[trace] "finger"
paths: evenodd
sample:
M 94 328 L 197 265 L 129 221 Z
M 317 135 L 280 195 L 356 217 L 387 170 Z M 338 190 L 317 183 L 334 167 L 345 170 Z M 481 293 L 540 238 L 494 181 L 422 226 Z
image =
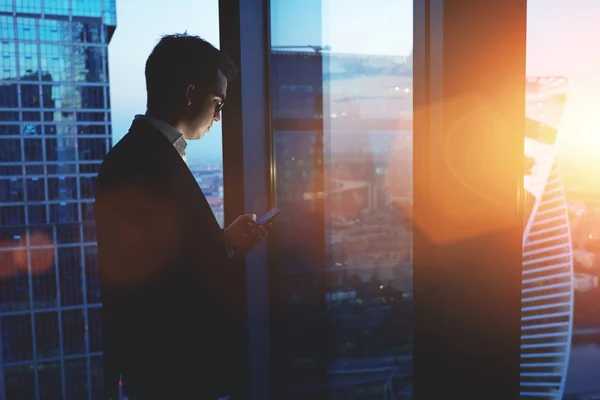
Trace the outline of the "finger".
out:
M 256 222 L 257 218 L 257 215 L 253 213 L 248 213 L 250 214 L 246 214 L 242 217 L 244 217 L 250 222 Z

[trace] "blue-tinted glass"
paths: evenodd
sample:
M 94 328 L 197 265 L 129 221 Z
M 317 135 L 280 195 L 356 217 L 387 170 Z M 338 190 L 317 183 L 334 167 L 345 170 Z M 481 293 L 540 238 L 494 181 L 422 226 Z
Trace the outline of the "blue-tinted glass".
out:
M 105 42 L 102 36 L 102 29 L 100 24 L 96 22 L 90 22 L 74 21 L 72 25 L 72 38 L 74 42 L 83 43 L 103 43 Z
M 89 341 L 90 352 L 98 352 L 102 351 L 102 345 L 101 322 L 101 308 L 88 308 L 88 319 Z
M 4 178 L 0 180 L 0 202 L 19 202 L 24 200 L 24 187 L 23 180 L 18 178 Z
M 25 215 L 23 206 L 6 206 L 1 208 L 0 209 L 0 226 L 20 226 L 25 224 Z
M 20 166 L 4 166 L 0 165 L 0 175 L 8 176 L 17 175 L 22 175 L 22 167 Z
M 77 133 L 81 135 L 104 135 L 108 134 L 108 130 L 106 125 L 87 125 L 80 123 L 78 123 L 77 129 Z
M 92 202 L 83 202 L 81 203 L 82 215 L 82 220 L 85 221 L 94 221 L 94 203 Z
M 37 84 L 21 84 L 21 101 L 22 107 L 29 108 L 39 108 L 41 105 L 40 86 Z
M 39 359 L 60 357 L 60 351 L 58 329 L 58 312 L 39 312 L 35 314 L 36 347 L 37 355 Z
M 6 124 L 0 123 L 0 136 L 3 135 L 19 135 L 20 131 L 20 128 L 18 124 Z
M 38 136 L 42 134 L 42 130 L 43 130 L 42 126 L 38 124 L 25 124 L 23 125 L 22 126 L 22 135 L 26 137 L 31 136 Z
M 19 50 L 20 72 L 20 79 L 24 81 L 36 81 L 40 79 L 39 77 L 38 50 L 37 45 L 33 43 L 19 43 Z
M 104 71 L 104 68 L 106 60 L 104 47 L 80 46 L 74 46 L 73 50 L 74 54 L 73 62 L 75 69 L 75 80 L 79 82 L 104 82 L 106 79 Z
M 58 138 L 56 139 L 46 139 L 46 159 L 49 161 L 60 161 L 64 162 L 71 161 L 75 161 L 76 157 L 76 142 L 74 138 Z
M 57 298 L 57 289 L 56 272 L 54 262 L 54 250 L 50 248 L 32 250 L 30 253 L 32 269 L 36 273 L 32 275 L 34 308 L 41 309 L 55 307 L 58 305 Z
M 40 45 L 41 49 L 41 70 L 43 75 L 48 76 L 43 81 L 53 82 L 72 81 L 72 71 L 71 64 L 73 61 L 72 50 L 72 46 L 44 43 Z
M 64 16 L 69 15 L 69 0 L 44 0 L 44 10 L 46 14 L 55 15 L 59 15 Z
M 35 165 L 26 165 L 25 170 L 25 174 L 28 176 L 38 176 L 44 175 L 45 171 L 44 166 L 43 164 L 39 164 Z
M 26 180 L 27 190 L 27 196 L 29 201 L 42 201 L 46 199 L 45 192 L 45 179 L 41 178 L 30 178 Z
M 43 145 L 42 139 L 24 139 L 24 143 L 25 161 L 43 161 Z
M 104 13 L 104 23 L 107 25 L 112 26 L 116 26 L 117 21 L 116 20 L 116 0 L 105 0 L 104 4 L 105 8 Z
M 92 400 L 102 400 L 103 384 L 103 363 L 102 356 L 90 357 L 90 370 L 92 386 Z
M 95 225 L 94 221 L 89 221 L 85 222 L 82 222 L 83 232 L 83 241 L 86 242 L 94 242 L 97 240 L 96 236 Z
M 5 362 L 27 361 L 33 359 L 33 352 L 32 333 L 31 318 L 29 314 L 23 314 L 19 315 L 12 315 L 1 317 L 1 338 L 2 342 L 3 358 Z
M 20 161 L 22 160 L 21 149 L 21 141 L 18 139 L 0 139 L 0 162 L 9 162 Z
M 27 207 L 28 215 L 28 219 L 29 225 L 34 225 L 32 226 L 47 224 L 47 213 L 46 206 L 42 205 L 30 205 Z M 33 200 L 28 198 L 29 202 Z
M 92 108 L 90 109 L 99 108 L 105 108 L 104 99 L 104 86 L 81 86 L 77 88 L 76 97 L 76 103 L 78 108 Z M 92 121 L 97 119 L 91 119 Z M 101 120 L 105 118 L 101 118 Z
M 36 26 L 36 19 L 32 18 L 17 18 L 17 39 L 21 41 L 34 41 L 37 39 Z
M 80 173 L 85 174 L 96 174 L 99 172 L 101 164 L 97 163 L 93 163 L 87 164 L 82 163 L 79 165 L 80 171 Z
M 62 393 L 61 374 L 60 363 L 40 363 L 38 366 L 38 375 L 39 391 L 43 396 L 43 400 L 63 400 L 64 398 Z
M 56 175 L 61 176 L 72 175 L 77 172 L 77 164 L 72 162 L 70 163 L 65 163 L 47 164 L 47 175 Z
M 58 204 L 50 204 L 50 222 L 52 223 L 61 224 L 74 222 L 78 222 L 78 212 L 76 203 L 62 203 Z
M 95 191 L 96 177 L 84 177 L 80 178 L 80 184 L 81 198 L 94 198 L 95 196 Z
M 102 11 L 102 2 L 98 1 L 80 0 L 72 0 L 73 16 L 94 17 L 101 17 Z
M 25 365 L 6 367 L 4 369 L 4 381 L 6 388 L 6 400 L 35 400 L 35 382 L 33 365 L 29 364 L 30 365 Z
M 60 293 L 61 305 L 65 306 L 70 305 L 76 305 L 83 304 L 83 271 L 81 259 L 81 251 L 80 247 L 72 247 L 68 248 L 58 248 L 58 266 L 60 282 Z
M 16 54 L 16 44 L 13 42 L 2 41 L 0 44 L 0 79 L 16 79 L 18 78 Z
M 0 121 L 12 122 L 16 122 L 20 121 L 19 113 L 16 111 L 0 111 Z
M 56 242 L 60 244 L 71 244 L 80 242 L 81 240 L 80 223 L 59 223 L 54 226 L 56 234 Z
M 42 0 L 20 0 L 16 2 L 16 10 L 17 12 L 38 14 L 41 13 L 41 4 Z
M 67 84 L 61 84 L 59 85 L 53 85 L 51 88 L 51 94 L 50 98 L 48 102 L 44 99 L 44 104 L 46 108 L 54 108 L 58 109 L 63 108 L 73 108 L 74 90 L 74 86 Z M 45 120 L 49 120 L 54 121 L 55 119 L 53 117 L 49 119 L 45 117 Z
M 78 112 L 77 115 L 77 119 L 78 121 L 87 122 L 106 122 L 106 113 L 104 112 Z
M 13 0 L 0 0 L 0 11 L 3 12 L 12 12 L 13 10 Z
M 0 39 L 13 39 L 15 38 L 14 27 L 14 18 L 11 16 L 0 16 Z
M 86 246 L 84 249 L 85 254 L 87 289 L 87 300 L 88 304 L 101 303 L 101 296 L 99 276 L 97 246 Z
M 23 111 L 22 114 L 22 121 L 33 122 L 40 122 L 41 120 L 41 113 L 38 111 Z
M 79 159 L 82 160 L 102 160 L 106 153 L 106 140 L 102 138 L 103 139 L 78 139 Z
M 9 311 L 20 311 L 29 309 L 29 294 L 28 275 L 26 272 L 26 265 L 22 264 L 15 265 L 15 260 L 11 251 L 0 252 L 0 257 L 4 270 L 10 269 L 9 273 L 5 275 L 9 278 L 4 278 L 0 280 L 0 311 L 4 312 Z M 8 229 L 4 227 L 0 232 L 0 239 L 7 240 L 13 239 L 13 235 L 7 235 L 1 234 Z M 17 229 L 15 233 L 23 234 L 22 229 Z
M 39 19 L 40 39 L 43 41 L 50 41 L 61 42 L 68 41 L 70 34 L 68 21 L 45 19 Z M 47 4 L 48 0 L 44 3 Z
M 87 399 L 89 390 L 87 378 L 87 366 L 85 358 L 65 361 L 65 370 L 66 392 L 66 399 L 71 399 L 75 400 L 80 399 Z
M 85 354 L 85 339 L 86 333 L 85 326 L 84 313 L 83 309 L 77 309 L 73 310 L 62 311 L 63 339 L 64 351 L 66 355 Z M 67 381 L 74 378 L 75 377 L 68 377 Z M 74 381 L 78 381 L 75 378 Z
M 60 177 L 58 178 L 48 178 L 48 192 L 49 200 L 55 200 L 66 201 L 76 199 L 78 198 L 77 191 L 77 178 L 70 178 Z

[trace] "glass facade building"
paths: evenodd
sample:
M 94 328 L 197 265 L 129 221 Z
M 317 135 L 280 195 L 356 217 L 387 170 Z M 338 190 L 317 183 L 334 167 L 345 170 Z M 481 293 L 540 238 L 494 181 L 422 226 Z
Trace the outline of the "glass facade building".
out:
M 93 202 L 95 178 L 103 157 L 111 145 L 111 122 L 108 77 L 107 47 L 116 26 L 115 0 L 5 0 L 0 2 L 0 262 L 3 272 L 0 286 L 0 399 L 99 399 L 102 382 L 102 355 L 100 321 L 101 302 L 98 278 L 97 252 L 93 222 Z

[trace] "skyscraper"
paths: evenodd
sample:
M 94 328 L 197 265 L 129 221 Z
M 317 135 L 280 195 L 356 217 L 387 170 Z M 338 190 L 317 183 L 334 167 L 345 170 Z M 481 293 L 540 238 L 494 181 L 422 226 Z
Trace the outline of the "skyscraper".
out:
M 107 47 L 116 26 L 115 0 L 2 0 L 0 4 L 0 272 L 0 400 L 21 399 L 100 399 L 102 360 L 100 317 L 101 300 L 98 281 L 97 252 L 93 222 L 93 199 L 95 178 L 102 159 L 111 145 L 110 107 L 108 77 Z
M 569 362 L 573 320 L 573 290 L 574 284 L 572 247 L 567 204 L 559 166 L 553 155 L 566 98 L 566 79 L 557 77 L 534 77 L 527 80 L 527 118 L 525 152 L 534 162 L 531 174 L 525 178 L 525 188 L 529 196 L 525 207 L 527 219 L 523 239 L 522 321 L 521 392 L 522 397 L 554 398 L 559 399 L 563 396 Z

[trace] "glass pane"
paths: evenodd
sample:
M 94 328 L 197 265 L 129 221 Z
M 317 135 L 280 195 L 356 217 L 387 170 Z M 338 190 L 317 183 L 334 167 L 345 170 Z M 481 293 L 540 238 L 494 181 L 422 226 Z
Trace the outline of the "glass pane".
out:
M 38 371 L 39 391 L 43 396 L 43 400 L 63 400 L 62 390 L 61 373 L 60 363 L 42 363 L 38 365 Z
M 51 358 L 56 358 L 60 357 L 60 347 L 59 343 L 60 341 L 58 333 L 59 332 L 58 319 L 58 313 L 54 312 L 49 312 L 47 313 L 35 313 L 35 320 L 36 342 L 36 350 L 38 359 Z
M 274 347 L 276 379 L 281 391 L 273 397 L 294 399 L 317 398 L 358 398 L 362 399 L 407 398 L 411 397 L 412 349 L 412 229 L 409 219 L 412 205 L 412 3 L 379 0 L 374 3 L 346 2 L 340 0 L 299 2 L 271 0 L 271 91 L 276 204 L 282 212 L 276 224 L 275 245 L 275 330 Z M 356 28 L 366 20 L 378 20 L 377 24 L 359 32 Z
M 36 400 L 35 391 L 34 369 L 32 364 L 27 365 L 22 365 L 4 368 L 4 381 L 6 389 L 6 400 Z
M 542 393 L 548 398 L 580 399 L 600 396 L 600 248 L 600 114 L 596 111 L 600 105 L 597 96 L 600 80 L 596 71 L 600 63 L 598 54 L 587 50 L 593 43 L 592 35 L 596 31 L 600 5 L 582 0 L 566 3 L 528 0 L 527 67 L 527 122 L 526 153 L 532 167 L 525 182 L 529 195 L 524 240 L 523 287 L 523 372 L 528 372 L 522 378 L 529 386 L 522 386 L 522 391 Z

